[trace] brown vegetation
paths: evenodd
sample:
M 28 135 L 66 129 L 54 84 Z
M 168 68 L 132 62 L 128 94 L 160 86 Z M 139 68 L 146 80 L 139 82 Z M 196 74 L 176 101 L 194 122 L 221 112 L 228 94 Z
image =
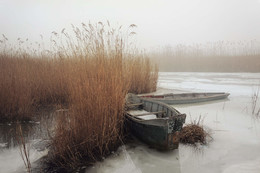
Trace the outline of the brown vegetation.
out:
M 202 144 L 206 144 L 207 142 L 207 136 L 210 137 L 209 133 L 205 130 L 202 124 L 201 117 L 199 117 L 198 121 L 195 120 L 191 122 L 191 124 L 186 125 L 182 130 L 180 133 L 180 142 L 184 144 L 195 144 L 199 143 Z
M 180 142 L 186 144 L 193 144 L 200 143 L 205 144 L 206 142 L 206 133 L 203 128 L 203 127 L 193 124 L 190 124 L 183 127 L 183 128 L 180 134 Z
M 184 45 L 179 45 L 175 47 L 166 47 L 153 50 L 154 51 L 150 53 L 150 57 L 159 64 L 160 71 L 177 72 L 260 72 L 260 43 L 255 41 L 248 42 L 216 42 L 204 44 Z
M 75 37 L 70 36 L 63 28 L 61 35 L 53 31 L 52 44 L 53 51 L 43 51 L 39 53 L 26 53 L 31 51 L 27 51 L 21 50 L 15 53 L 5 50 L 0 53 L 0 67 L 1 71 L 0 76 L 1 83 L 0 88 L 0 114 L 1 120 L 27 119 L 33 117 L 33 110 L 43 105 L 60 105 L 68 108 L 68 111 L 64 112 L 58 116 L 49 156 L 49 161 L 59 167 L 75 168 L 83 162 L 91 163 L 101 158 L 106 155 L 120 143 L 122 137 L 123 113 L 124 109 L 125 97 L 128 92 L 140 93 L 145 92 L 150 92 L 156 89 L 158 74 L 158 69 L 149 60 L 138 53 L 134 53 L 127 49 L 127 43 L 120 29 L 116 30 L 99 22 L 97 25 L 90 25 L 82 24 L 81 29 L 73 26 Z M 134 24 L 129 27 L 135 27 Z

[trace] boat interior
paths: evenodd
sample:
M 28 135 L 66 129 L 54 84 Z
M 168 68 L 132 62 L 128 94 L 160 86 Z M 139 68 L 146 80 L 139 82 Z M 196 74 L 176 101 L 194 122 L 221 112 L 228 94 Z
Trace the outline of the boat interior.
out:
M 171 116 L 177 115 L 181 114 L 179 112 L 172 107 L 168 106 L 168 105 L 163 103 L 150 100 L 149 99 L 141 98 L 135 95 L 129 95 L 127 101 L 127 113 L 133 117 L 134 117 L 137 119 L 148 120 L 162 118 L 167 118 Z

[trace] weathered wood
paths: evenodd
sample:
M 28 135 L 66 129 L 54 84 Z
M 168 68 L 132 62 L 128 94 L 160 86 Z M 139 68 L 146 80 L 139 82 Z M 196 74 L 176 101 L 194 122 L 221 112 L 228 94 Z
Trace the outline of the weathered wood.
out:
M 171 94 L 153 95 L 141 95 L 139 96 L 147 99 L 151 99 L 162 102 L 168 104 L 186 104 L 203 102 L 212 101 L 221 99 L 225 99 L 231 94 L 222 92 L 218 92 L 216 93 L 185 93 L 175 94 L 169 93 Z
M 127 107 L 135 106 L 139 106 L 144 104 L 142 103 L 136 103 L 134 104 L 126 104 Z
M 144 142 L 148 144 L 153 147 L 163 150 L 176 149 L 178 148 L 179 140 L 178 135 L 180 130 L 181 130 L 186 118 L 186 114 L 181 114 L 179 111 L 168 105 L 164 103 L 153 100 L 146 98 L 139 97 L 133 94 L 128 94 L 127 99 L 128 103 L 131 103 L 139 105 L 141 101 L 144 105 L 138 110 L 131 107 L 125 114 L 126 118 L 126 122 L 129 129 L 131 133 Z
M 152 112 L 144 113 L 136 115 L 133 116 L 141 116 L 154 114 L 167 113 L 164 111 L 160 111 L 156 112 Z

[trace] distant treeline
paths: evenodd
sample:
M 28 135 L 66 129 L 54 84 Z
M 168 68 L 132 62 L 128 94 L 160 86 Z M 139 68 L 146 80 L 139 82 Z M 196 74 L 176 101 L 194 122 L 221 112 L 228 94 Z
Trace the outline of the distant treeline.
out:
M 159 66 L 159 70 L 161 71 L 176 72 L 260 72 L 260 55 L 253 55 L 251 56 L 219 56 L 209 57 L 211 56 L 202 57 L 182 56 L 178 57 L 172 56 L 174 57 L 168 57 L 158 56 L 154 59 L 156 60 Z
M 249 44 L 232 44 L 232 45 L 224 43 L 220 44 L 220 43 L 211 44 L 211 46 L 205 46 L 200 45 L 192 46 L 178 46 L 174 48 L 170 47 L 166 47 L 158 49 L 150 54 L 153 60 L 158 63 L 160 71 L 177 72 L 260 72 L 260 46 L 254 42 L 254 44 Z

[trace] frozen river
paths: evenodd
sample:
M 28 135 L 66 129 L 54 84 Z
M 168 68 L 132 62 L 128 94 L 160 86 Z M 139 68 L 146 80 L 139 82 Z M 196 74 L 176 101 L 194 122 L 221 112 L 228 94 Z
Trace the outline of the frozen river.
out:
M 214 139 L 206 146 L 200 146 L 196 148 L 184 145 L 180 145 L 179 149 L 174 151 L 162 152 L 155 150 L 140 142 L 129 144 L 122 146 L 110 156 L 102 161 L 87 169 L 86 172 L 95 173 L 177 173 L 260 173 L 260 121 L 252 117 L 252 102 L 251 98 L 253 93 L 258 87 L 260 83 L 260 73 L 159 73 L 158 89 L 157 93 L 180 92 L 211 92 L 218 91 L 230 93 L 229 99 L 207 103 L 184 105 L 172 105 L 181 112 L 187 114 L 186 124 L 200 116 L 204 118 L 203 124 L 209 131 Z M 6 146 L 13 142 L 7 142 L 4 136 L 0 136 L 0 173 L 20 172 L 24 169 L 22 161 L 17 147 L 11 147 L 11 149 Z M 35 161 L 47 153 L 45 150 L 37 150 L 32 147 L 31 152 L 31 162 Z M 32 141 L 37 142 L 37 136 Z M 258 105 L 260 105 L 259 99 Z
M 260 83 L 260 73 L 160 73 L 157 93 L 178 92 L 184 91 L 185 92 L 208 92 L 221 91 L 231 93 L 228 100 L 218 101 L 207 103 L 184 105 L 173 105 L 181 112 L 187 114 L 186 124 L 202 115 L 204 119 L 203 124 L 210 132 L 213 139 L 208 146 L 201 146 L 197 148 L 181 144 L 178 150 L 166 152 L 162 152 L 152 149 L 141 143 L 137 144 L 126 145 L 122 147 L 113 155 L 103 161 L 98 163 L 85 172 L 98 173 L 154 173 L 233 173 L 260 173 L 260 121 L 256 120 L 251 114 L 251 108 L 252 106 L 251 97 L 253 93 L 258 87 Z

